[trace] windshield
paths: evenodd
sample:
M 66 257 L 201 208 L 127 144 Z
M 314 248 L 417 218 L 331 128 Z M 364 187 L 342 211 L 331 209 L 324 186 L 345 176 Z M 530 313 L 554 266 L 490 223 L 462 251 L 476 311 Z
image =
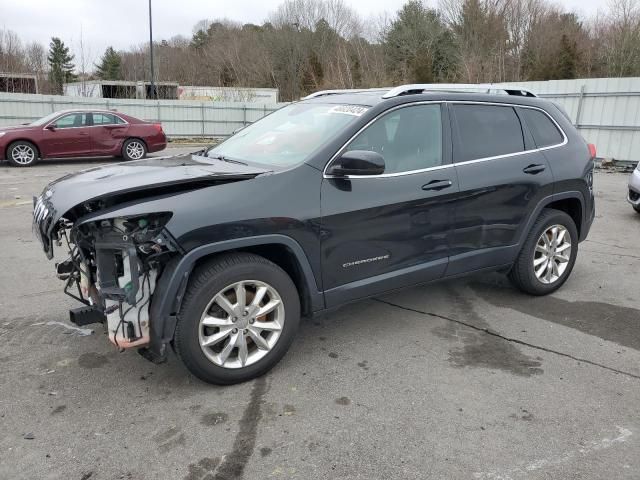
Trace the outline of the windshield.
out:
M 286 167 L 303 162 L 316 150 L 332 138 L 366 111 L 368 107 L 351 105 L 311 104 L 299 103 L 287 106 L 248 126 L 222 143 L 208 151 L 208 157 L 222 157 L 261 164 Z
M 55 112 L 46 116 L 34 121 L 29 124 L 31 126 L 37 126 L 44 125 L 54 119 L 62 113 L 63 112 Z

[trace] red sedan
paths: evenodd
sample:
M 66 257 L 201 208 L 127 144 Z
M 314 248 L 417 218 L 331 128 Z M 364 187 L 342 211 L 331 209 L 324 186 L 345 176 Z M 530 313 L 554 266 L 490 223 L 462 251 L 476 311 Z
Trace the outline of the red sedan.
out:
M 95 110 L 67 110 L 54 113 L 26 125 L 0 128 L 0 160 L 7 159 L 13 166 L 26 167 L 35 164 L 39 159 L 52 158 L 100 156 L 112 156 L 123 157 L 128 160 L 136 160 L 144 158 L 147 153 L 163 150 L 166 146 L 166 138 L 160 123 L 147 122 L 118 112 Z

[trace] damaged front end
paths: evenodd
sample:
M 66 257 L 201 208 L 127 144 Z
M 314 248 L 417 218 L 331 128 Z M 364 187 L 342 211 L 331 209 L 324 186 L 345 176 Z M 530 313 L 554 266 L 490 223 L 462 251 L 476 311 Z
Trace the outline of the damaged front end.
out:
M 264 169 L 189 154 L 164 158 L 148 159 L 98 167 L 70 174 L 49 183 L 39 197 L 34 198 L 33 229 L 49 259 L 54 259 L 54 245 L 65 246 L 69 257 L 57 264 L 57 276 L 65 281 L 64 292 L 85 305 L 70 312 L 72 323 L 83 325 L 100 322 L 105 325 L 111 342 L 120 349 L 138 347 L 141 354 L 150 361 L 159 362 L 166 360 L 166 348 L 173 338 L 181 295 L 176 293 L 165 310 L 168 282 L 177 281 L 183 293 L 187 278 L 174 279 L 172 274 L 186 254 L 169 230 L 176 217 L 185 218 L 185 212 L 199 212 L 202 204 L 190 198 L 195 192 L 250 179 L 269 172 Z
M 150 314 L 151 300 L 158 279 L 171 256 L 179 252 L 179 247 L 165 227 L 172 214 L 168 212 L 145 215 L 88 221 L 74 225 L 69 219 L 62 218 L 48 232 L 43 243 L 46 252 L 47 246 L 53 248 L 53 242 L 67 247 L 69 258 L 56 264 L 57 276 L 65 282 L 64 292 L 86 306 L 70 310 L 70 321 L 79 326 L 100 322 L 105 325 L 110 340 L 117 348 L 146 347 L 150 341 Z M 37 205 L 34 228 L 41 231 L 46 225 L 46 218 L 39 218 Z

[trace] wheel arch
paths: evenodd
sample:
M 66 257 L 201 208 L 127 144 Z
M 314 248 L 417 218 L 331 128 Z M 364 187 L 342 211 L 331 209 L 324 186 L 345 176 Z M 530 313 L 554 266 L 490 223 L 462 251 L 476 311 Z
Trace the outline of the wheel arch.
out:
M 545 205 L 545 208 L 550 208 L 567 213 L 573 220 L 576 226 L 579 238 L 581 235 L 583 223 L 583 206 L 580 198 L 573 196 L 555 200 Z
M 266 258 L 281 267 L 292 279 L 298 290 L 303 314 L 307 315 L 324 308 L 324 297 L 319 288 L 307 257 L 299 243 L 290 237 L 279 234 L 272 234 L 224 241 L 201 246 L 190 251 L 182 257 L 174 257 L 166 266 L 158 281 L 150 309 L 151 317 L 149 350 L 153 358 L 164 358 L 167 344 L 172 341 L 178 315 L 191 273 L 199 265 L 221 254 L 232 252 L 249 252 Z
M 544 208 L 551 208 L 562 211 L 568 214 L 575 222 L 579 237 L 582 239 L 582 230 L 586 223 L 585 218 L 585 204 L 584 195 L 579 191 L 569 191 L 551 195 L 542 199 L 529 217 L 525 227 L 522 231 L 518 243 L 518 253 L 527 239 L 527 235 L 542 212 Z

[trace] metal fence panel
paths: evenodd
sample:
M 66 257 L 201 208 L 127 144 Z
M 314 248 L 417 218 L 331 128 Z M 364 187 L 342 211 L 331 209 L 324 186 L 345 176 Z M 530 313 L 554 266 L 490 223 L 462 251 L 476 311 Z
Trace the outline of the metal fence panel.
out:
M 0 93 L 0 126 L 30 122 L 54 111 L 73 108 L 115 109 L 138 118 L 162 122 L 168 136 L 209 137 L 224 137 L 236 130 L 257 120 L 281 107 L 285 103 L 269 104 L 172 100 L 129 100 Z M 611 158 L 626 161 L 640 161 L 640 77 L 628 78 L 617 78 L 558 80 L 534 82 L 513 82 L 504 85 L 520 85 L 530 89 L 542 97 L 562 105 L 587 141 L 596 144 L 599 157 Z
M 170 136 L 195 137 L 205 136 L 210 137 L 225 137 L 235 130 L 251 123 L 280 108 L 285 103 L 267 104 L 232 102 L 204 102 L 200 101 L 111 99 L 19 94 L 0 93 L 0 126 L 28 123 L 56 111 L 76 108 L 99 109 L 114 109 L 141 119 L 162 122 L 165 132 Z

